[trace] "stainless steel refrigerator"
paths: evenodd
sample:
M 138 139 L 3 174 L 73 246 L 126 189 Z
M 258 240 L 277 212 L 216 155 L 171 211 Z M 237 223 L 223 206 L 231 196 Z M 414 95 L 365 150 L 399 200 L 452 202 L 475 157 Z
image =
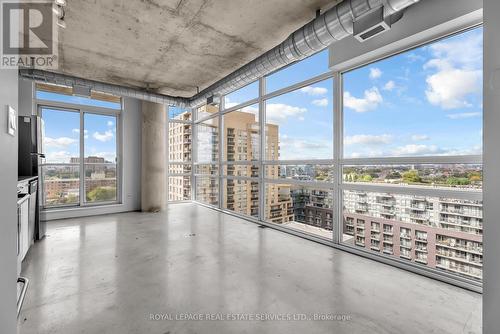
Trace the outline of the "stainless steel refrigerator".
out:
M 43 136 L 44 128 L 43 120 L 39 117 L 34 115 L 32 116 L 19 116 L 18 127 L 19 140 L 18 153 L 18 175 L 21 177 L 38 177 L 38 184 L 30 185 L 30 191 L 36 193 L 34 231 L 34 239 L 39 240 L 45 236 L 46 230 L 46 223 L 40 220 L 41 187 L 40 183 L 41 181 L 39 175 L 41 159 L 45 158 L 43 147 Z

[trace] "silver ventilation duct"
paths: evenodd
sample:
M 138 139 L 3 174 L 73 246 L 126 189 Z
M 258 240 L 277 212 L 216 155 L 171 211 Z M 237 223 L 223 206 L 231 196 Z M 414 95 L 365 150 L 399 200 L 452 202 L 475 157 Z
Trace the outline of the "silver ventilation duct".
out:
M 390 25 L 401 18 L 403 10 L 420 0 L 344 0 L 290 35 L 285 41 L 201 92 L 189 100 L 192 107 L 202 104 L 211 96 L 229 93 L 287 65 L 305 58 L 318 52 L 338 41 L 348 36 L 355 36 L 358 40 L 363 41 L 373 37 L 389 29 Z
M 172 105 L 182 107 L 189 107 L 189 100 L 185 98 L 168 96 L 131 88 L 84 79 L 77 78 L 61 74 L 41 70 L 31 69 L 20 69 L 19 71 L 20 77 L 32 80 L 36 82 L 59 85 L 76 88 L 80 91 L 91 90 L 110 94 L 123 97 L 128 97 L 168 105 Z

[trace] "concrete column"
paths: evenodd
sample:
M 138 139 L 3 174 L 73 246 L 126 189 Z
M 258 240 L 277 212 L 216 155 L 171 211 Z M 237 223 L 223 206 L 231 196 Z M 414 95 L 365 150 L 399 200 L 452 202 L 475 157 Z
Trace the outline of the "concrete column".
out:
M 483 266 L 483 334 L 490 334 L 499 333 L 500 323 L 500 291 L 499 287 L 500 277 L 500 244 L 498 239 L 500 235 L 500 172 L 500 134 L 499 130 L 500 126 L 500 22 L 498 18 L 500 14 L 500 0 L 484 0 L 484 43 L 483 48 L 484 52 L 483 101 L 483 170 L 483 246 L 484 257 Z
M 166 209 L 167 201 L 167 186 L 166 182 L 167 172 L 167 148 L 166 144 L 167 128 L 167 116 L 165 106 L 162 104 L 144 101 L 142 103 L 142 151 L 141 182 L 141 210 L 144 212 L 157 212 Z

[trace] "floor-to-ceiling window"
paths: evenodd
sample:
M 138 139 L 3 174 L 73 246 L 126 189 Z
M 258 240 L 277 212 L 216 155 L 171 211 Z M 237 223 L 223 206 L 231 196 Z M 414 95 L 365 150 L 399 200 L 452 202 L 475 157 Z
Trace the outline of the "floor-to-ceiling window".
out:
M 343 243 L 377 254 L 381 254 L 473 280 L 482 280 L 482 160 L 482 28 L 475 28 L 343 73 L 343 156 L 342 171 Z
M 120 98 L 100 93 L 93 92 L 89 98 L 73 96 L 71 88 L 66 87 L 43 85 L 37 85 L 36 99 L 38 108 L 38 113 L 42 121 L 42 134 L 41 141 L 45 158 L 41 159 L 40 170 L 42 190 L 42 206 L 46 208 L 93 205 L 120 202 L 119 130 L 119 117 L 121 109 L 121 103 Z
M 192 166 L 192 153 L 193 147 L 192 140 L 193 136 L 192 113 L 190 109 L 170 106 L 168 108 L 168 200 L 171 201 L 180 201 L 191 200 Z
M 420 45 L 383 59 L 372 59 L 354 67 L 329 71 L 328 51 L 321 52 L 221 97 L 220 104 L 199 107 L 195 121 L 195 188 L 198 201 L 284 229 L 372 257 L 383 258 L 391 263 L 424 271 L 432 276 L 478 286 L 482 278 L 482 29 L 478 27 Z
M 218 206 L 220 202 L 219 195 L 219 150 L 220 125 L 218 113 L 219 109 L 218 106 L 210 105 L 205 105 L 195 110 L 196 120 L 194 125 L 196 145 L 194 170 L 195 182 L 195 198 L 199 201 L 209 205 Z
M 264 180 L 265 208 L 264 220 L 268 222 L 331 240 L 333 233 L 333 182 L 334 177 L 333 158 L 333 78 L 327 75 L 326 79 L 321 75 L 328 67 L 327 51 L 324 51 L 300 63 L 295 64 L 266 78 L 265 82 L 267 91 L 273 94 L 272 88 L 306 79 L 310 80 L 281 90 L 271 97 L 263 100 L 266 133 L 264 139 L 265 153 L 263 162 L 264 170 Z M 320 78 L 311 80 L 312 76 L 318 74 Z

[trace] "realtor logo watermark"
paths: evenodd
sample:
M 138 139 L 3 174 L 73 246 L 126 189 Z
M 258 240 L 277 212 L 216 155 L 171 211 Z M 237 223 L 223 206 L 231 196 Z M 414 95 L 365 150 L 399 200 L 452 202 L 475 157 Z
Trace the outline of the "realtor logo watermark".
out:
M 10 1 L 0 0 L 0 11 L 1 23 L 0 28 L 1 48 L 0 52 L 1 58 L 0 68 L 32 67 L 42 69 L 57 69 L 58 49 L 57 43 L 58 39 L 58 32 L 55 15 L 53 11 L 54 2 L 45 0 L 21 1 Z

